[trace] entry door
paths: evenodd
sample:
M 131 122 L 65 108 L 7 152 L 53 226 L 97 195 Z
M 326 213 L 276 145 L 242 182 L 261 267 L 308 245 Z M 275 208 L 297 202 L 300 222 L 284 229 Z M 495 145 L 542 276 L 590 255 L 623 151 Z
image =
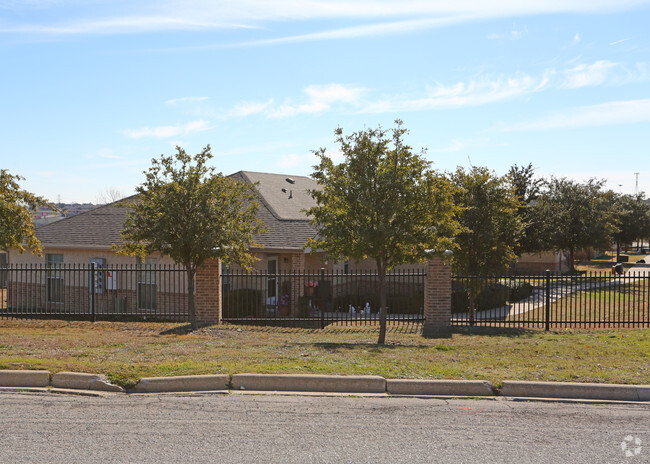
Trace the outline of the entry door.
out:
M 278 285 L 277 275 L 278 269 L 278 260 L 277 256 L 269 256 L 267 263 L 267 305 L 277 305 Z

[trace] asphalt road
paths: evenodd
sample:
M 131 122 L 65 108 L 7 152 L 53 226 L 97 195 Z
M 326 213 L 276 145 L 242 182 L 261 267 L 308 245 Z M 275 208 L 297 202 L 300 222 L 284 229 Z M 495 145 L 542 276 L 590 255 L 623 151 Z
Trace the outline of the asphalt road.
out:
M 0 392 L 0 463 L 36 462 L 89 463 L 137 462 L 284 463 L 425 463 L 650 463 L 650 405 L 567 404 L 497 400 L 446 400 L 432 399 L 225 395 L 118 395 L 101 398 L 48 394 Z M 634 454 L 627 458 L 624 451 Z

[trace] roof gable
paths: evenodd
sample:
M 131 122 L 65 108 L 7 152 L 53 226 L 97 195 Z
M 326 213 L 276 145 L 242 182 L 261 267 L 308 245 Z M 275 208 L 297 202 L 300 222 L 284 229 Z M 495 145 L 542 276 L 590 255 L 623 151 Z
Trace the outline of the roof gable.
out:
M 261 173 L 246 171 L 240 171 L 239 173 L 243 179 L 253 183 L 258 183 L 258 190 L 262 200 L 275 217 L 282 220 L 301 220 L 305 221 L 309 219 L 304 211 L 312 207 L 316 206 L 316 201 L 309 195 L 308 190 L 319 189 L 319 184 L 314 180 L 305 176 L 291 176 L 280 174 Z

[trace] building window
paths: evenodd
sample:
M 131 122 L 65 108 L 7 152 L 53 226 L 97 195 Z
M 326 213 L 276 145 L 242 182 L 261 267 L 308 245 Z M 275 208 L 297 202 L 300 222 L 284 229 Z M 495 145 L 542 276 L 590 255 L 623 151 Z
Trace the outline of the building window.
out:
M 157 310 L 157 285 L 156 266 L 159 261 L 155 258 L 145 258 L 144 263 L 139 259 L 139 269 L 137 274 L 138 288 L 138 309 L 147 310 Z
M 63 254 L 46 254 L 46 287 L 47 303 L 64 303 L 64 274 L 62 269 L 63 265 Z

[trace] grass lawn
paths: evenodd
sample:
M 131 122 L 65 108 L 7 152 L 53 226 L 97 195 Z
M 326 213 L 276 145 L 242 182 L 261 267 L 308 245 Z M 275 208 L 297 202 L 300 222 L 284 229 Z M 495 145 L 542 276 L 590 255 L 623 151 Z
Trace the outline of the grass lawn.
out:
M 498 385 L 504 380 L 540 380 L 639 384 L 650 384 L 650 331 L 641 329 L 545 332 L 540 331 L 510 330 L 472 332 L 458 328 L 450 339 L 425 339 L 413 330 L 395 328 L 388 331 L 388 345 L 376 346 L 377 331 L 372 329 L 333 328 L 322 330 L 223 325 L 207 327 L 193 333 L 186 333 L 186 326 L 179 324 L 0 320 L 0 369 L 47 369 L 53 372 L 70 371 L 106 374 L 111 380 L 125 386 L 132 385 L 139 377 L 221 373 L 309 373 L 332 374 L 377 374 L 388 378 L 457 379 L 486 379 Z
M 550 315 L 551 321 L 574 321 L 578 322 L 589 321 L 584 323 L 586 327 L 599 328 L 610 322 L 615 323 L 622 323 L 624 328 L 626 321 L 645 322 L 650 323 L 648 286 L 646 282 L 633 282 L 631 283 L 614 285 L 603 288 L 590 289 L 573 293 L 550 304 Z M 545 321 L 545 306 L 539 306 L 525 314 L 523 319 Z M 513 316 L 511 320 L 517 320 L 520 316 Z
M 575 266 L 577 270 L 591 272 L 610 272 L 612 266 L 616 264 L 616 252 L 610 252 L 601 257 L 588 260 L 584 260 L 577 262 Z M 628 271 L 637 261 L 646 257 L 646 254 L 638 254 L 634 251 L 630 251 L 630 253 L 627 253 L 629 257 L 629 261 L 623 264 L 624 270 Z M 620 254 L 626 254 L 622 250 Z

